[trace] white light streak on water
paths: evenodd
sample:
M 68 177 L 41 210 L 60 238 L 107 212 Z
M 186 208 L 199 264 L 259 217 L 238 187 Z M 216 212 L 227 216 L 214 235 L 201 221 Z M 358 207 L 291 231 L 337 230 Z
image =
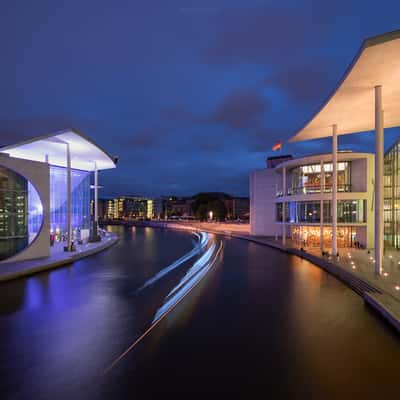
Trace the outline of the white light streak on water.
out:
M 207 273 L 215 262 L 216 256 L 212 259 L 211 258 L 215 253 L 216 246 L 214 242 L 210 247 L 194 264 L 176 287 L 167 295 L 165 303 L 158 309 L 152 322 L 152 324 L 156 323 L 160 319 L 174 307 Z
M 170 272 L 177 268 L 187 261 L 194 257 L 196 255 L 208 244 L 209 238 L 209 234 L 205 232 L 201 232 L 200 235 L 194 232 L 192 233 L 197 236 L 200 241 L 191 251 L 160 271 L 155 275 L 144 283 L 139 289 L 137 289 L 135 293 L 137 293 L 149 286 L 153 284 L 161 279 Z
M 183 300 L 186 295 L 199 283 L 215 263 L 224 244 L 221 241 L 217 251 L 215 242 L 209 248 L 193 265 L 179 283 L 166 297 L 166 302 L 158 309 L 152 322 L 148 329 L 140 336 L 121 354 L 111 363 L 109 367 L 105 369 L 104 374 L 106 374 L 139 343 L 155 328 L 168 313 L 172 311 L 177 304 Z M 201 249 L 208 244 L 209 236 L 207 233 L 202 232 L 201 235 L 203 235 L 199 245 Z

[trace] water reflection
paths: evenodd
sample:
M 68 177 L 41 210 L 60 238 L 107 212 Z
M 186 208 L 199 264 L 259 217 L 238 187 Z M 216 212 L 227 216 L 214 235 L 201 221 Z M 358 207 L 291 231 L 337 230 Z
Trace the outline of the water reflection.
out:
M 137 348 L 123 359 L 109 375 L 102 376 L 104 369 L 138 337 L 149 325 L 169 293 L 183 281 L 193 261 L 173 270 L 137 295 L 131 294 L 149 279 L 192 249 L 192 239 L 189 233 L 161 230 L 147 231 L 141 228 L 111 227 L 122 234 L 120 242 L 105 252 L 52 272 L 2 285 L 0 356 L 1 394 L 6 399 L 55 398 L 111 399 L 116 398 L 157 398 L 184 393 L 186 398 L 200 393 L 212 399 L 215 394 L 248 398 L 257 397 L 260 389 L 272 398 L 346 398 L 350 389 L 365 398 L 378 391 L 383 399 L 397 392 L 400 345 L 398 338 L 377 318 L 365 309 L 362 299 L 340 282 L 306 261 L 278 251 L 236 239 L 224 240 L 224 248 L 218 263 Z

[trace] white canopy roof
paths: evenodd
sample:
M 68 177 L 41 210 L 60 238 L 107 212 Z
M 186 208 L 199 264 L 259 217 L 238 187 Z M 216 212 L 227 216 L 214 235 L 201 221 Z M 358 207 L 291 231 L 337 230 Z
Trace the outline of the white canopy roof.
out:
M 57 166 L 66 167 L 67 163 L 66 156 L 66 143 L 70 145 L 71 163 L 71 168 L 89 171 L 94 171 L 96 162 L 98 170 L 110 169 L 116 167 L 115 163 L 113 158 L 97 145 L 76 130 L 72 129 L 67 129 L 50 134 L 38 137 L 16 144 L 0 148 L 0 153 L 6 153 L 13 157 L 35 161 L 45 162 L 47 155 L 49 164 Z
M 366 39 L 360 50 L 352 63 L 347 70 L 339 84 L 328 99 L 310 121 L 289 140 L 298 141 L 332 136 L 332 125 L 337 124 L 339 134 L 347 134 L 375 130 L 374 86 L 382 85 L 382 94 L 384 114 L 384 128 L 400 126 L 400 30 Z

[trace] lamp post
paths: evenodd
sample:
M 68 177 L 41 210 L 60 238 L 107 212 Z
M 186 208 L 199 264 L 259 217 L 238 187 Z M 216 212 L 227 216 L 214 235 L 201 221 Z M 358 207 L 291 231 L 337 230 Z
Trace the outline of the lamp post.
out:
M 212 221 L 213 219 L 213 211 L 209 211 L 209 221 Z

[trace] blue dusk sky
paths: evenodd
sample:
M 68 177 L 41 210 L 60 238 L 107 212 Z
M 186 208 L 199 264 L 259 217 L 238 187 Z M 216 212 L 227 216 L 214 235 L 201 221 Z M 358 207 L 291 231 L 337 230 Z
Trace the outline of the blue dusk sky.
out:
M 102 172 L 100 178 L 104 188 L 101 195 L 140 194 L 152 196 L 163 194 L 190 195 L 200 191 L 222 191 L 237 195 L 248 195 L 248 175 L 251 170 L 264 167 L 266 156 L 277 155 L 270 150 L 277 140 L 286 141 L 317 109 L 333 89 L 365 38 L 400 28 L 400 1 L 340 0 L 301 1 L 223 0 L 149 0 L 145 1 L 125 0 L 36 1 L 11 0 L 2 2 L 0 21 L 1 60 L 0 65 L 0 144 L 9 144 L 34 136 L 70 127 L 79 129 L 111 153 L 120 157 L 117 170 Z M 330 150 L 330 141 L 325 139 L 304 143 L 284 144 L 282 152 L 299 155 Z M 343 149 L 373 151 L 373 134 L 341 136 L 338 145 Z M 391 129 L 385 135 L 386 148 L 400 135 L 400 129 Z

